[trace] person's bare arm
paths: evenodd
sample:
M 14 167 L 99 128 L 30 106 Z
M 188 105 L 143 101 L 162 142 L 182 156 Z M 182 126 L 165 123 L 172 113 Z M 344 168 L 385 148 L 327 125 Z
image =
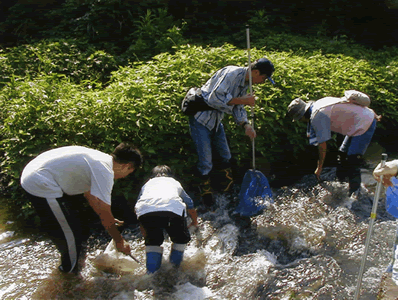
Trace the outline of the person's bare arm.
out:
M 318 164 L 316 169 L 315 172 L 314 172 L 316 176 L 318 181 L 320 181 L 320 175 L 322 171 L 323 165 L 326 157 L 327 149 L 327 143 L 325 142 L 318 144 L 318 149 L 319 155 Z
M 192 221 L 192 222 L 188 227 L 194 226 L 196 227 L 198 226 L 197 213 L 196 209 L 188 209 L 188 213 Z
M 116 247 L 119 251 L 129 255 L 131 251 L 129 244 L 125 242 L 121 234 L 117 228 L 116 223 L 120 222 L 119 220 L 115 219 L 111 211 L 111 206 L 107 204 L 95 196 L 93 196 L 90 192 L 86 192 L 84 195 L 90 205 L 100 218 L 101 222 L 103 226 L 107 231 L 115 242 L 116 243 Z
M 253 106 L 255 105 L 255 97 L 249 94 L 246 95 L 241 97 L 232 98 L 228 103 L 228 105 L 240 105 L 238 104 Z

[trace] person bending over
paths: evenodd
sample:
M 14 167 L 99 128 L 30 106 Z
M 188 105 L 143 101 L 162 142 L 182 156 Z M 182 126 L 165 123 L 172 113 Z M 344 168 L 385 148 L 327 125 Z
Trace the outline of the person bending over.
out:
M 100 151 L 80 146 L 66 146 L 47 151 L 39 155 L 27 164 L 21 174 L 21 184 L 26 193 L 29 200 L 39 216 L 42 229 L 47 234 L 57 247 L 61 255 L 61 264 L 58 269 L 63 272 L 76 274 L 78 270 L 77 262 L 82 248 L 82 244 L 89 236 L 90 223 L 85 213 L 85 206 L 86 202 L 99 217 L 103 226 L 114 240 L 118 251 L 129 254 L 131 250 L 129 244 L 125 241 L 117 228 L 117 224 L 124 223 L 114 218 L 111 209 L 111 196 L 114 180 L 125 177 L 140 167 L 142 163 L 142 155 L 136 147 L 127 143 L 120 143 L 110 155 Z
M 220 179 L 224 186 L 223 190 L 228 191 L 233 184 L 233 180 L 230 162 L 231 155 L 222 121 L 225 113 L 233 115 L 235 122 L 245 130 L 245 134 L 252 139 L 256 138 L 256 133 L 248 121 L 245 105 L 255 106 L 255 99 L 254 95 L 247 94 L 249 86 L 249 67 L 227 66 L 217 71 L 200 89 L 200 92 L 203 97 L 205 102 L 211 109 L 198 112 L 189 118 L 190 131 L 198 156 L 197 172 L 201 182 L 200 184 L 202 200 L 207 207 L 211 207 L 214 203 L 212 185 L 210 179 L 210 173 L 213 168 L 213 157 L 215 153 L 221 158 L 221 162 L 220 167 L 225 175 L 225 179 Z M 252 63 L 251 68 L 252 84 L 260 84 L 268 80 L 273 84 L 275 84 L 271 77 L 275 69 L 273 63 L 266 58 L 261 58 Z
M 169 259 L 172 264 L 178 267 L 182 262 L 184 250 L 186 245 L 191 238 L 187 227 L 198 225 L 197 214 L 192 200 L 178 181 L 174 179 L 170 167 L 163 165 L 154 167 L 151 173 L 150 178 L 142 187 L 135 207 L 135 211 L 137 215 L 141 230 L 145 240 L 146 252 L 146 263 L 147 273 L 153 273 L 161 267 L 163 250 L 161 246 L 164 240 L 163 230 L 166 230 L 172 242 L 172 247 Z M 186 218 L 187 212 L 193 222 L 188 226 Z

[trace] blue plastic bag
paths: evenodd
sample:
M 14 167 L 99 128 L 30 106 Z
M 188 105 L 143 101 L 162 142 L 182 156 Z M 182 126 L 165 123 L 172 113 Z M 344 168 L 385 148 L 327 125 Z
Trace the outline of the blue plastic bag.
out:
M 260 212 L 267 207 L 268 204 L 273 202 L 271 189 L 267 179 L 263 173 L 257 170 L 248 170 L 244 176 L 240 191 L 239 196 L 240 201 L 235 211 L 235 212 L 240 214 L 242 216 L 252 216 Z
M 394 186 L 392 187 L 388 187 L 386 193 L 386 211 L 395 217 L 398 218 L 398 179 L 394 177 L 391 180 Z

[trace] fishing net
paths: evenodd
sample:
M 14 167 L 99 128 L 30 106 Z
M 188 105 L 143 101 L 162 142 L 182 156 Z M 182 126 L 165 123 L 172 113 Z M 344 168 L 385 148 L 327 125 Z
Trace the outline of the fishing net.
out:
M 94 266 L 98 269 L 110 273 L 129 273 L 133 271 L 140 266 L 133 258 L 121 252 L 117 251 L 114 240 L 111 240 L 103 253 L 96 257 L 93 261 Z
M 240 201 L 235 211 L 242 216 L 252 216 L 259 213 L 264 209 L 271 203 L 273 203 L 272 196 L 272 192 L 269 184 L 267 178 L 263 174 L 263 173 L 257 170 L 248 170 L 244 176 L 240 191 L 239 196 Z

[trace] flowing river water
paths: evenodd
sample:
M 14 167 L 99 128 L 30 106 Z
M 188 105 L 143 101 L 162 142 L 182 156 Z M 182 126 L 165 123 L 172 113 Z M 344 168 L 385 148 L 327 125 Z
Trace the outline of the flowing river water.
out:
M 213 212 L 199 211 L 199 231 L 192 234 L 192 240 L 188 245 L 182 265 L 178 271 L 168 263 L 171 242 L 165 240 L 162 269 L 153 275 L 146 275 L 144 264 L 130 272 L 124 273 L 105 272 L 95 267 L 93 262 L 104 250 L 110 238 L 103 232 L 94 233 L 88 242 L 82 270 L 79 276 L 63 275 L 58 271 L 59 257 L 54 245 L 47 239 L 37 234 L 24 236 L 6 229 L 8 220 L 4 220 L 0 234 L 0 299 L 185 299 L 243 299 L 353 299 L 365 244 L 376 184 L 370 174 L 378 162 L 370 162 L 370 168 L 363 171 L 364 182 L 359 199 L 347 197 L 348 184 L 334 181 L 335 169 L 331 167 L 324 170 L 322 183 L 314 182 L 314 177 L 309 175 L 291 185 L 273 189 L 274 201 L 263 213 L 249 219 L 241 218 L 234 213 L 234 205 L 237 201 L 238 193 L 217 195 L 217 209 Z M 392 258 L 393 244 L 398 223 L 385 209 L 385 194 L 382 190 L 362 282 L 361 299 L 377 300 L 383 275 Z M 132 246 L 134 256 L 145 264 L 145 248 L 142 236 L 137 226 L 130 226 L 122 233 Z

